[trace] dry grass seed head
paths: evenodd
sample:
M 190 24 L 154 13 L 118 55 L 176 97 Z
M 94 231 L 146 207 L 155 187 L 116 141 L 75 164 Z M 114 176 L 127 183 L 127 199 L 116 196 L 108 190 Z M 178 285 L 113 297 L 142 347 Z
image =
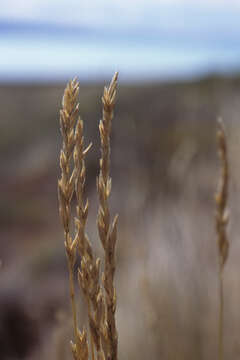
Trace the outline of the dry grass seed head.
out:
M 115 73 L 109 87 L 105 87 L 102 99 L 103 107 L 103 117 L 99 125 L 101 144 L 100 172 L 97 181 L 97 188 L 99 196 L 98 228 L 100 239 L 104 249 L 104 270 L 102 278 L 104 290 L 103 294 L 100 284 L 100 259 L 95 259 L 90 242 L 85 232 L 85 228 L 88 214 L 88 200 L 84 201 L 84 189 L 86 173 L 85 162 L 85 157 L 92 144 L 84 150 L 83 123 L 78 114 L 79 106 L 77 102 L 79 86 L 76 80 L 70 81 L 65 90 L 63 100 L 63 108 L 60 113 L 60 123 L 63 140 L 63 144 L 60 159 L 62 174 L 58 184 L 59 192 L 59 209 L 65 233 L 65 244 L 69 267 L 70 291 L 74 323 L 75 343 L 71 343 L 74 360 L 87 360 L 89 356 L 89 350 L 86 331 L 79 332 L 77 325 L 77 319 L 74 280 L 74 267 L 76 256 L 76 248 L 78 248 L 81 259 L 81 264 L 78 270 L 78 280 L 88 306 L 88 312 L 92 359 L 94 359 L 95 348 L 98 360 L 117 360 L 117 334 L 115 321 L 116 301 L 116 294 L 113 282 L 115 269 L 115 247 L 117 235 L 117 215 L 111 225 L 108 201 L 111 192 L 110 165 L 110 137 L 118 74 Z M 70 233 L 71 207 L 71 202 L 74 191 L 77 199 L 75 223 L 75 236 L 73 240 Z
M 114 286 L 115 258 L 115 247 L 117 235 L 117 217 L 116 215 L 111 225 L 108 200 L 111 191 L 110 166 L 110 138 L 115 101 L 118 73 L 115 73 L 109 87 L 105 87 L 102 99 L 103 107 L 103 117 L 100 121 L 99 127 L 101 143 L 101 148 L 100 171 L 97 181 L 97 187 L 99 198 L 99 207 L 97 223 L 99 235 L 104 251 L 104 271 L 102 276 L 102 280 L 105 292 L 105 307 L 104 322 L 102 322 L 101 331 L 101 341 L 105 359 L 113 360 L 117 360 L 118 337 L 116 327 L 115 315 L 116 307 L 116 292 Z

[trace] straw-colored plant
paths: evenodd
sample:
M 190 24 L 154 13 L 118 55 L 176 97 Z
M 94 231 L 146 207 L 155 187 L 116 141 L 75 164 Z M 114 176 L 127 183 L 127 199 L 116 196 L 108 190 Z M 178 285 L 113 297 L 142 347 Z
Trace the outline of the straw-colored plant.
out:
M 97 180 L 97 189 L 99 197 L 99 206 L 97 223 L 99 236 L 104 252 L 104 267 L 103 274 L 100 274 L 100 259 L 95 256 L 92 247 L 85 230 L 88 213 L 88 201 L 84 201 L 84 190 L 86 169 L 85 164 L 85 157 L 91 146 L 84 148 L 83 123 L 79 116 L 79 106 L 78 101 L 79 85 L 76 80 L 70 81 L 65 90 L 63 98 L 63 107 L 60 113 L 60 124 L 63 140 L 63 144 L 60 156 L 61 178 L 58 183 L 59 203 L 59 210 L 63 225 L 65 237 L 65 245 L 68 263 L 71 301 L 73 317 L 74 340 L 71 344 L 74 360 L 83 360 L 93 359 L 102 360 L 117 360 L 118 340 L 115 318 L 116 304 L 116 293 L 114 285 L 115 261 L 115 247 L 117 235 L 117 215 L 111 223 L 108 201 L 111 192 L 110 165 L 110 137 L 116 93 L 117 79 L 119 74 L 115 73 L 109 87 L 105 87 L 102 99 L 103 107 L 103 116 L 99 126 L 101 145 L 100 171 Z M 80 331 L 77 310 L 77 300 L 75 282 L 76 276 L 88 307 L 89 334 L 84 328 Z M 74 193 L 77 201 L 76 214 L 74 221 L 74 231 L 71 232 L 71 223 L 72 217 L 71 206 Z M 80 267 L 75 271 L 77 256 L 80 260 Z
M 218 124 L 217 136 L 218 148 L 219 156 L 221 164 L 221 173 L 219 181 L 218 188 L 217 192 L 215 196 L 216 206 L 216 223 L 217 241 L 218 247 L 219 269 L 219 302 L 220 300 L 219 309 L 219 327 L 218 350 L 218 356 L 219 360 L 223 360 L 223 318 L 224 304 L 223 281 L 223 274 L 224 266 L 227 260 L 228 256 L 229 247 L 229 243 L 226 231 L 226 227 L 228 223 L 229 217 L 227 208 L 228 194 L 228 188 L 229 174 L 227 154 L 227 149 L 226 136 L 223 123 L 221 119 L 219 119 Z

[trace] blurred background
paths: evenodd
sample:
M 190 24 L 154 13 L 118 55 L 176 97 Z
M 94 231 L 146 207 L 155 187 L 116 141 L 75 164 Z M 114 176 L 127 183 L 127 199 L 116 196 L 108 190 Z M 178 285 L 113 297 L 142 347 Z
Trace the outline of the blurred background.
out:
M 59 111 L 66 82 L 77 75 L 80 82 L 80 112 L 85 124 L 86 142 L 93 141 L 93 147 L 87 159 L 87 193 L 90 203 L 88 233 L 98 255 L 102 256 L 96 229 L 97 200 L 95 187 L 100 153 L 99 148 L 98 123 L 101 116 L 101 97 L 104 85 L 110 81 L 114 71 L 119 70 L 119 83 L 112 139 L 112 176 L 113 186 L 111 200 L 112 214 L 118 212 L 120 217 L 117 253 L 116 285 L 118 297 L 117 321 L 119 332 L 119 359 L 211 359 L 217 357 L 218 266 L 214 216 L 215 212 L 214 195 L 219 174 L 219 163 L 216 151 L 216 120 L 219 115 L 224 119 L 228 141 L 231 178 L 229 193 L 230 221 L 229 231 L 230 253 L 224 273 L 225 297 L 225 324 L 224 343 L 225 359 L 240 359 L 240 345 L 239 219 L 240 183 L 239 157 L 240 145 L 239 133 L 240 95 L 240 2 L 236 0 L 204 0 L 200 2 L 187 0 L 95 0 L 91 1 L 57 0 L 1 0 L 0 19 L 0 162 L 0 360 L 43 359 L 70 360 L 69 340 L 72 336 L 67 267 L 64 250 L 62 228 L 58 217 L 57 180 L 60 175 L 58 160 L 62 141 L 59 129 Z M 79 311 L 81 324 L 86 323 L 86 308 L 80 294 Z

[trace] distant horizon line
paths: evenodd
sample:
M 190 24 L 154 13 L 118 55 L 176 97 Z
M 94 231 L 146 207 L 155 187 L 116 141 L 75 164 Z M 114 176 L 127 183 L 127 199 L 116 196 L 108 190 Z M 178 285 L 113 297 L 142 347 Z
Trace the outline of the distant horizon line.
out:
M 187 83 L 203 81 L 212 79 L 221 80 L 227 80 L 240 79 L 240 69 L 232 72 L 205 71 L 189 75 L 175 76 L 166 77 L 160 76 L 156 77 L 146 76 L 141 77 L 137 76 L 131 77 L 128 81 L 126 76 L 121 79 L 121 75 L 120 73 L 119 82 L 125 85 L 136 85 L 140 83 L 145 84 L 152 84 L 156 85 L 162 83 L 160 84 L 177 83 Z M 56 77 L 52 76 L 53 77 L 46 76 L 18 77 L 0 76 L 0 86 L 7 85 L 11 86 L 12 85 L 20 86 L 23 85 L 29 86 L 36 85 L 58 85 L 63 84 L 74 78 L 69 76 Z M 92 84 L 101 85 L 108 81 L 112 74 L 109 72 L 102 76 L 90 75 L 84 77 L 82 76 L 76 76 L 82 84 Z

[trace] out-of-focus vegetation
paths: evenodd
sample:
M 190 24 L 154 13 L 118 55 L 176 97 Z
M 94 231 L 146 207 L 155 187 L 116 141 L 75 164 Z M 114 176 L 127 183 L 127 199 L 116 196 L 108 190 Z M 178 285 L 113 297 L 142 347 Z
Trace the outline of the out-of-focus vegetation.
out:
M 231 251 L 225 271 L 225 357 L 233 360 L 239 358 L 240 344 L 238 337 L 240 329 L 240 319 L 238 305 L 240 300 L 239 265 L 240 245 L 238 240 L 240 212 L 238 208 L 240 197 L 239 151 L 240 77 L 227 78 L 210 77 L 201 80 L 184 83 L 123 85 L 119 86 L 112 136 L 112 169 L 113 187 L 111 199 L 112 211 L 120 214 L 117 254 L 117 265 L 116 284 L 118 296 L 117 322 L 119 331 L 120 359 L 139 359 L 154 358 L 195 360 L 217 358 L 217 319 L 218 309 L 217 250 L 214 229 L 214 202 L 213 198 L 218 176 L 218 160 L 216 154 L 216 119 L 220 114 L 224 119 L 228 138 L 231 181 L 230 188 L 230 202 L 231 218 L 230 229 Z M 0 256 L 2 263 L 0 278 L 0 359 L 40 359 L 52 357 L 67 359 L 69 332 L 68 323 L 69 311 L 68 284 L 62 232 L 58 217 L 57 202 L 58 155 L 61 144 L 59 128 L 59 111 L 65 83 L 48 85 L 0 85 L 0 154 L 1 170 L 0 193 Z M 87 190 L 90 203 L 88 233 L 100 254 L 95 226 L 97 203 L 95 184 L 98 172 L 99 150 L 98 122 L 101 115 L 101 103 L 102 85 L 82 84 L 80 88 L 80 111 L 86 131 L 86 143 L 93 141 L 93 147 L 87 157 Z M 80 309 L 84 324 L 85 308 L 81 302 Z

